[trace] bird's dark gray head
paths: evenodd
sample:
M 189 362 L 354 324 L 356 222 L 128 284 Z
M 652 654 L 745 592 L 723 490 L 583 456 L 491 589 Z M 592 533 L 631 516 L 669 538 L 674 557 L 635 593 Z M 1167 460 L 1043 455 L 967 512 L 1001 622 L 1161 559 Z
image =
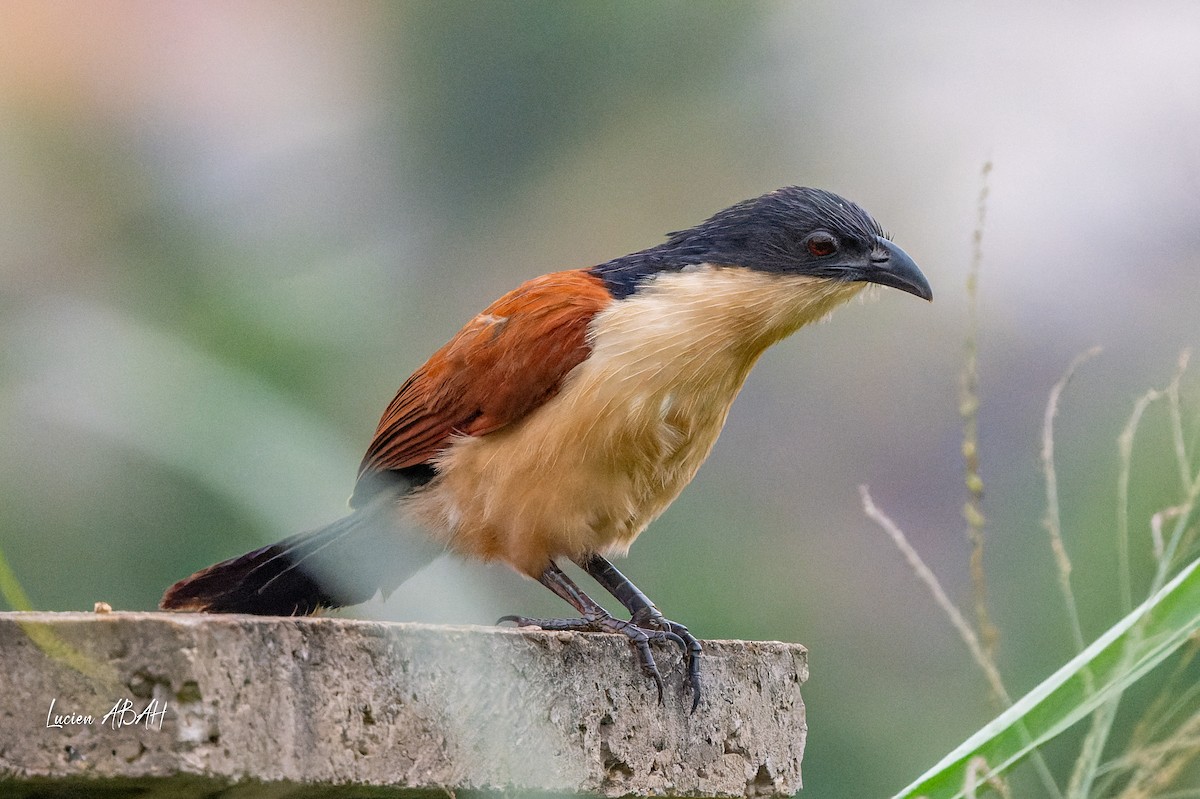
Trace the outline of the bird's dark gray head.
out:
M 593 267 L 617 299 L 629 296 L 658 273 L 682 270 L 686 267 L 703 263 L 840 280 L 870 282 L 894 287 L 926 299 L 933 299 L 930 286 L 915 264 L 900 248 L 893 244 L 878 223 L 861 207 L 831 192 L 803 187 L 785 187 L 724 209 L 693 228 L 671 233 L 663 244 Z

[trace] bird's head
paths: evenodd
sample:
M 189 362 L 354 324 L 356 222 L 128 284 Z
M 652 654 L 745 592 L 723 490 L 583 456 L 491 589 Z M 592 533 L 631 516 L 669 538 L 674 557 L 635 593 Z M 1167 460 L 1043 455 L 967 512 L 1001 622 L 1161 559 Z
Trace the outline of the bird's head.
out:
M 679 271 L 700 264 L 746 268 L 771 273 L 808 276 L 847 282 L 866 282 L 892 287 L 932 301 L 930 284 L 910 257 L 887 237 L 880 225 L 860 206 L 827 191 L 801 187 L 785 187 L 724 209 L 693 228 L 671 233 L 664 244 L 594 267 L 616 297 L 633 295 L 644 282 L 663 272 Z

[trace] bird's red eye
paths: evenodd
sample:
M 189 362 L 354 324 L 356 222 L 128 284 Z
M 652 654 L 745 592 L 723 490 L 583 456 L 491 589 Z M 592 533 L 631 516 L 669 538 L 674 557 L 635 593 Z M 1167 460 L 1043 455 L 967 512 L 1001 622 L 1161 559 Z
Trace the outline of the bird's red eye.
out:
M 829 234 L 818 233 L 811 236 L 807 239 L 806 244 L 808 250 L 811 255 L 815 257 L 822 257 L 830 255 L 836 251 L 837 247 L 836 241 Z

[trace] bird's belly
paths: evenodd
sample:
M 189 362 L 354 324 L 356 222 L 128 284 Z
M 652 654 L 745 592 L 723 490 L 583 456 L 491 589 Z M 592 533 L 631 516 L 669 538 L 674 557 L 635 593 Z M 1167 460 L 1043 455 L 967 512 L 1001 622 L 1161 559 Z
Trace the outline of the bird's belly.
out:
M 439 476 L 409 501 L 410 512 L 450 548 L 470 557 L 504 560 L 528 575 L 537 577 L 553 557 L 578 557 L 591 552 L 623 553 L 645 527 L 666 509 L 692 479 L 719 435 L 735 390 L 726 397 L 686 397 L 670 392 L 632 393 L 623 399 L 580 390 L 563 392 L 518 425 L 482 437 L 459 439 L 439 459 Z

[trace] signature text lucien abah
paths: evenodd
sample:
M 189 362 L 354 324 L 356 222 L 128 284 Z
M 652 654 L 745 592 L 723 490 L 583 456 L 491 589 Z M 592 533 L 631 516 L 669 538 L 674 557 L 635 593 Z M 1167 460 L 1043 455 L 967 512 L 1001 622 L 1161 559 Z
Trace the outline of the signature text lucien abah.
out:
M 165 701 L 160 704 L 158 699 L 151 699 L 143 708 L 138 709 L 130 699 L 126 698 L 117 701 L 99 720 L 100 726 L 108 726 L 115 730 L 129 726 L 144 725 L 147 729 L 160 730 L 169 706 Z M 62 729 L 69 726 L 91 726 L 97 723 L 95 717 L 89 714 L 81 714 L 73 712 L 55 713 L 56 699 L 52 699 L 47 713 L 46 729 Z

